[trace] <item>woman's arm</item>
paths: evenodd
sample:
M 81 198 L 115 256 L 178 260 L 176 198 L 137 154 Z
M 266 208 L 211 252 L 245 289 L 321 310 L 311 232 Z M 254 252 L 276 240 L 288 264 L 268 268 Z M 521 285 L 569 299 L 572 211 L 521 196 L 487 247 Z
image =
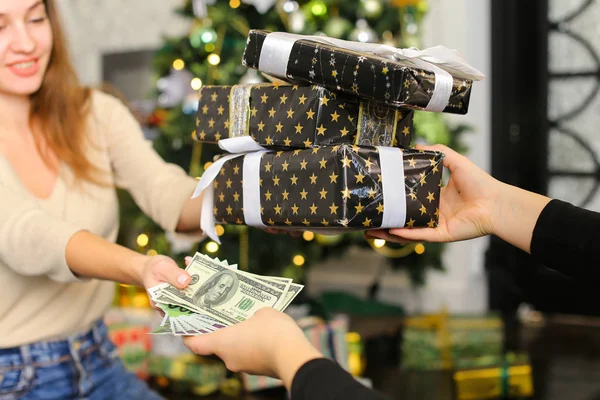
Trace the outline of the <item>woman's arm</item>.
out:
M 110 242 L 98 236 L 86 231 L 78 231 L 69 240 L 66 249 L 66 262 L 72 272 L 77 276 L 107 280 L 146 287 L 150 287 L 166 281 L 180 288 L 186 287 L 190 276 L 186 271 L 180 269 L 172 259 L 164 256 L 149 256 L 143 255 L 119 245 Z

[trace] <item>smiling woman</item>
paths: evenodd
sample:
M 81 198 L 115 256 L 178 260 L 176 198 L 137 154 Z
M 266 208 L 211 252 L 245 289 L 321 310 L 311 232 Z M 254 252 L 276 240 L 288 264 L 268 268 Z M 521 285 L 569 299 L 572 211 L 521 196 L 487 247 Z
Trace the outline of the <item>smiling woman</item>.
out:
M 81 86 L 70 62 L 53 0 L 0 0 L 0 166 L 0 282 L 4 283 L 0 307 L 0 399 L 67 398 L 111 399 L 160 399 L 133 375 L 126 372 L 115 351 L 102 320 L 112 301 L 114 284 L 101 280 L 110 280 L 149 287 L 166 281 L 182 289 L 191 279 L 170 258 L 145 256 L 114 244 L 118 230 L 117 187 L 128 190 L 141 208 L 167 231 L 198 232 L 202 199 L 189 199 L 197 183 L 180 168 L 164 162 L 146 141 L 138 124 L 125 105 L 113 97 Z

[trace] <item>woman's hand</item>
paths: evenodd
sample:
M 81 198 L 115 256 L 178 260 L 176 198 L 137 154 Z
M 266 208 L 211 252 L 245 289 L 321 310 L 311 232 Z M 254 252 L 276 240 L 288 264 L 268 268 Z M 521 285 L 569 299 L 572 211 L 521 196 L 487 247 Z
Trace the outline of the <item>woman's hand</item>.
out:
M 323 357 L 308 341 L 301 330 L 293 319 L 287 315 L 271 308 L 262 308 L 253 316 L 245 321 L 209 334 L 183 338 L 184 344 L 193 352 L 200 355 L 216 355 L 224 361 L 228 369 L 234 372 L 242 371 L 253 374 L 270 376 L 282 379 L 285 385 L 289 389 L 295 375 L 299 368 L 311 359 Z
M 448 242 L 469 239 L 494 233 L 493 222 L 495 203 L 503 188 L 503 184 L 486 173 L 465 157 L 443 145 L 419 146 L 418 149 L 440 151 L 446 154 L 443 164 L 451 173 L 448 185 L 441 189 L 439 225 L 435 228 L 406 228 L 390 229 L 389 233 L 385 231 L 367 231 L 367 236 L 403 243 L 414 241 L 439 242 Z
M 160 255 L 155 256 L 143 256 L 141 272 L 141 280 L 145 288 L 149 288 L 165 282 L 169 283 L 177 288 L 182 289 L 186 287 L 190 281 L 190 277 L 189 273 L 178 266 L 172 258 Z

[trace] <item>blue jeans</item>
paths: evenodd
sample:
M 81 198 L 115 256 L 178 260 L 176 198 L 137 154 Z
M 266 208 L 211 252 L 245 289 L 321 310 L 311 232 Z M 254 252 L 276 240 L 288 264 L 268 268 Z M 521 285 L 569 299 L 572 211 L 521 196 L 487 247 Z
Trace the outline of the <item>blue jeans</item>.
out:
M 134 374 L 127 371 L 118 356 L 116 348 L 109 338 L 107 328 L 102 322 L 97 322 L 89 332 L 70 337 L 65 340 L 40 342 L 13 348 L 0 349 L 0 400 L 69 399 L 103 400 L 108 399 L 131 400 L 159 400 L 164 399 L 154 392 Z

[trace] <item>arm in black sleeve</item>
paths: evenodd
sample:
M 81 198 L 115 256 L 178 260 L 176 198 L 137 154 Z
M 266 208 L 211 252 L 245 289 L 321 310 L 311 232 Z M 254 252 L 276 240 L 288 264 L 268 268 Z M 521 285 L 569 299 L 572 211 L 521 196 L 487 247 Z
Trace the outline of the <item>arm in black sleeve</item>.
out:
M 328 359 L 321 358 L 309 361 L 300 368 L 293 379 L 291 392 L 293 400 L 388 400 L 384 396 L 364 386 L 336 363 Z
M 531 245 L 531 254 L 542 262 L 545 266 L 559 271 L 578 280 L 585 280 L 600 281 L 600 213 L 598 213 L 580 208 L 559 200 L 552 200 L 546 206 L 541 213 L 534 229 Z

